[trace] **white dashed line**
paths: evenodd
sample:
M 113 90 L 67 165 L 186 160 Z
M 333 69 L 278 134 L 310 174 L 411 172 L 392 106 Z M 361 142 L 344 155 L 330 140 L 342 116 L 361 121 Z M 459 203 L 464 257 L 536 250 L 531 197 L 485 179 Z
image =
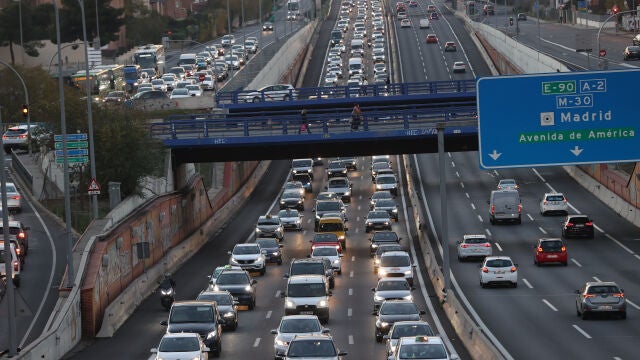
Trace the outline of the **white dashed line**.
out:
M 622 358 L 615 356 L 617 357 L 613 357 L 614 360 L 622 360 Z
M 277 298 L 279 298 L 281 295 L 281 291 L 279 290 L 277 290 L 274 297 Z
M 351 260 L 353 262 L 355 262 L 356 259 L 355 256 L 352 255 Z
M 574 324 L 572 326 L 586 338 L 589 339 L 593 338 L 592 337 L 582 329 L 578 326 Z
M 534 221 L 534 219 L 531 215 L 531 214 L 528 213 L 526 214 L 528 218 L 532 221 Z
M 640 255 L 636 255 L 638 254 L 635 255 L 633 256 L 640 260 Z
M 358 228 L 357 229 L 356 227 L 355 232 L 357 235 L 360 231 L 360 229 Z
M 460 175 L 458 171 L 456 171 L 456 176 L 459 177 L 460 177 Z
M 602 281 L 597 277 L 595 276 L 593 277 L 592 277 L 595 281 L 600 282 Z
M 571 258 L 571 261 L 576 265 L 579 267 L 583 267 L 582 266 L 578 261 L 573 258 Z
M 631 301 L 627 299 L 626 298 L 626 303 L 627 303 L 633 307 L 638 310 L 640 310 L 640 306 Z
M 447 152 L 447 155 L 450 157 L 448 158 L 452 158 L 452 156 L 451 152 Z
M 624 245 L 616 239 L 611 236 L 612 235 L 606 234 L 604 235 L 613 241 L 621 247 L 630 254 L 635 254 L 635 252 L 626 246 Z
M 258 347 L 260 343 L 261 339 L 262 338 L 256 338 L 256 339 L 253 344 L 253 347 Z
M 358 217 L 360 216 L 356 217 L 356 221 L 359 222 L 360 221 L 360 217 Z M 357 229 L 356 228 L 356 230 L 357 230 Z
M 465 191 L 465 195 L 469 200 L 470 198 L 470 197 L 469 193 L 466 193 Z
M 357 210 L 361 210 L 361 205 L 358 205 Z
M 461 189 L 462 187 L 464 190 L 465 187 L 463 182 L 460 182 Z
M 485 228 L 485 232 L 488 236 L 492 236 L 492 235 L 491 231 L 487 228 Z
M 352 308 L 348 308 L 347 315 L 349 317 L 353 316 L 352 315 Z
M 479 215 L 477 215 L 478 218 L 480 222 L 483 222 L 483 218 Z
M 533 287 L 529 282 L 527 279 L 523 278 L 522 280 L 525 284 L 525 285 L 531 289 L 533 289 Z
M 354 289 L 350 288 L 348 290 L 348 295 L 351 296 L 353 295 L 353 290 Z
M 547 233 L 542 227 L 538 227 L 538 228 L 542 233 L 546 235 Z
M 354 272 L 352 271 L 350 271 L 349 277 L 352 278 L 354 277 Z
M 363 195 L 359 195 L 358 198 L 358 200 L 362 200 L 363 197 L 361 196 Z
M 472 209 L 475 210 L 476 208 L 474 204 L 472 203 L 470 203 Z
M 554 311 L 558 311 L 559 310 L 548 301 L 546 299 L 542 299 L 542 302 L 545 304 Z
M 354 344 L 354 340 L 353 335 L 349 335 L 348 337 L 348 341 L 349 345 L 353 345 Z
M 499 243 L 497 242 L 495 242 L 495 244 L 498 249 L 498 250 L 502 252 L 503 250 Z
M 269 310 L 266 315 L 266 319 L 267 319 L 271 318 L 272 312 L 273 311 Z

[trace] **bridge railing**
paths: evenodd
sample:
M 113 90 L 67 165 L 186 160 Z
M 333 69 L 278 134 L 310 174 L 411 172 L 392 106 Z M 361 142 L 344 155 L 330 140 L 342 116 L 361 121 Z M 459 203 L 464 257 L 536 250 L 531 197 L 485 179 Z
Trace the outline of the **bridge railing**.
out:
M 221 139 L 235 137 L 263 137 L 287 135 L 299 135 L 301 127 L 301 118 L 297 115 L 285 115 L 277 117 L 254 117 L 222 119 L 204 116 L 196 119 L 172 121 L 151 124 L 150 135 L 155 138 L 164 139 L 199 139 L 212 138 Z M 461 106 L 459 107 L 445 107 L 428 111 L 411 109 L 399 111 L 374 111 L 363 113 L 358 131 L 373 132 L 373 136 L 381 136 L 392 134 L 398 131 L 414 130 L 423 133 L 430 131 L 442 124 L 460 124 L 477 127 L 477 118 L 475 106 Z M 323 138 L 351 133 L 351 113 L 343 112 L 334 115 L 322 114 L 308 116 L 307 120 L 312 134 L 321 134 Z
M 291 101 L 313 99 L 345 99 L 375 96 L 402 96 L 451 93 L 468 93 L 476 91 L 476 83 L 474 79 L 468 80 L 443 81 L 410 83 L 377 84 L 357 86 L 343 86 L 298 88 L 285 91 L 274 96 L 269 93 L 261 92 L 257 90 L 248 90 L 224 91 L 216 94 L 216 101 L 218 105 L 246 103 L 256 103 L 268 101 Z

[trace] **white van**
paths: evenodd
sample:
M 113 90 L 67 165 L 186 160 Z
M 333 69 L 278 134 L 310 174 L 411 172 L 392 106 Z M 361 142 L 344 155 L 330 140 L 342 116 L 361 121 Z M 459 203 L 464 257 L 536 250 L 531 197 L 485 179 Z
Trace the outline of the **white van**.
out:
M 329 297 L 333 294 L 328 290 L 325 275 L 295 275 L 288 278 L 287 289 L 280 294 L 285 300 L 285 315 L 296 315 L 300 314 L 304 315 L 308 314 L 317 316 L 322 323 L 327 323 L 329 320 Z
M 351 41 L 351 56 L 358 56 L 362 57 L 364 53 L 364 43 L 362 39 L 355 39 Z
M 419 24 L 419 28 L 430 28 L 430 23 L 428 18 L 422 18 L 424 19 L 420 19 Z
M 179 60 L 177 64 L 178 66 L 189 65 L 195 65 L 196 63 L 196 54 L 194 53 L 185 53 L 180 55 Z
M 363 74 L 363 63 L 362 58 L 358 57 L 354 57 L 349 59 L 349 75 L 350 77 L 356 74 Z

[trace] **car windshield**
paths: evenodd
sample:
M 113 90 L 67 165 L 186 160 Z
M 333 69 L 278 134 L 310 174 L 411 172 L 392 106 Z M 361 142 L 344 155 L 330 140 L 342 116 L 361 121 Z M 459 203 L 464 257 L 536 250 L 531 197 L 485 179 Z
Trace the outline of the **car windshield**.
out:
M 173 306 L 170 317 L 170 323 L 210 323 L 214 321 L 214 317 L 213 308 L 210 306 Z
M 205 294 L 198 295 L 197 300 L 210 301 L 215 301 L 219 306 L 222 305 L 232 305 L 232 299 L 229 295 L 225 294 Z
M 372 241 L 398 241 L 398 237 L 396 233 L 394 232 L 375 232 L 372 238 Z
M 238 285 L 247 284 L 249 283 L 248 279 L 246 275 L 242 273 L 222 273 L 218 278 L 216 284 L 219 285 Z
M 410 290 L 410 287 L 407 281 L 380 281 L 376 289 L 378 291 L 404 290 Z
M 378 200 L 386 198 L 391 199 L 392 197 L 390 192 L 388 191 L 377 191 L 379 192 L 375 192 L 372 196 L 372 200 Z
M 300 192 L 297 190 L 287 190 L 289 191 L 285 191 L 282 196 L 283 199 L 289 199 L 293 198 L 298 199 L 300 198 Z
M 376 183 L 379 184 L 392 184 L 396 183 L 396 180 L 394 176 L 380 176 L 376 178 Z
M 563 245 L 564 244 L 560 241 L 543 241 L 542 243 L 541 241 L 541 246 L 544 251 L 560 251 Z
M 315 274 L 324 275 L 325 273 L 325 269 L 323 264 L 319 262 L 311 262 L 309 263 L 296 263 L 292 264 L 290 274 L 291 276 L 296 275 L 311 275 Z
M 339 187 L 337 188 L 343 187 L 347 187 L 348 185 L 348 181 L 345 179 L 334 179 L 329 182 L 329 187 L 334 188 Z
M 374 212 L 370 212 L 367 217 L 369 219 L 383 219 L 388 218 L 389 214 L 385 211 L 372 211 Z
M 382 304 L 382 305 L 379 311 L 379 315 L 391 315 L 396 314 L 400 315 L 415 314 L 419 314 L 415 304 L 411 302 L 386 302 Z
M 304 159 L 300 159 L 298 160 L 293 160 L 292 163 L 292 167 L 310 167 L 313 165 L 313 161 L 312 160 Z
M 302 183 L 296 182 L 287 182 L 284 188 L 287 189 L 300 189 L 303 187 Z
M 190 352 L 199 351 L 200 347 L 199 342 L 197 338 L 193 336 L 189 337 L 163 337 L 158 348 L 158 352 Z
M 302 284 L 289 284 L 287 288 L 287 296 L 292 297 L 321 297 L 326 295 L 326 289 L 324 283 L 304 283 Z
M 376 202 L 376 207 L 394 207 L 396 206 L 395 201 L 386 199 L 382 200 L 380 200 Z
M 281 210 L 278 214 L 279 217 L 282 218 L 298 217 L 299 215 L 298 211 L 290 209 L 291 210 Z
M 260 239 L 255 242 L 263 249 L 271 249 L 278 248 L 279 246 L 276 240 L 274 239 Z
M 201 90 L 199 85 L 188 85 L 185 87 L 189 90 L 194 91 L 199 91 Z
M 186 88 L 182 88 L 180 89 L 176 89 L 172 91 L 172 95 L 188 95 L 188 90 Z
M 584 224 L 590 221 L 589 220 L 587 217 L 573 217 L 571 218 L 570 218 L 569 222 L 576 224 Z
M 280 325 L 279 331 L 282 333 L 303 333 L 320 332 L 321 329 L 319 321 L 315 319 L 283 319 Z
M 339 202 L 331 201 L 326 201 L 321 202 L 317 202 L 317 211 L 337 211 L 341 210 L 341 206 L 340 206 Z
M 382 256 L 380 266 L 385 267 L 406 267 L 410 265 L 409 257 L 407 256 Z
M 273 219 L 264 218 L 266 219 L 261 219 L 258 221 L 258 225 L 260 226 L 267 225 L 267 226 L 272 225 L 279 225 L 279 221 L 276 219 L 271 218 Z
M 332 341 L 328 339 L 326 340 L 304 340 L 292 341 L 289 346 L 286 356 L 287 359 L 292 358 L 302 358 L 329 357 L 333 357 L 337 356 L 336 350 Z
M 497 268 L 502 267 L 511 267 L 513 264 L 511 260 L 505 259 L 494 259 L 486 261 L 485 267 L 495 267 Z
M 547 202 L 548 201 L 564 201 L 564 196 L 562 195 L 550 195 L 546 197 Z
M 617 286 L 605 285 L 599 285 L 595 286 L 590 286 L 587 292 L 589 294 L 606 294 L 619 293 L 621 292 Z
M 338 242 L 338 238 L 336 234 L 330 233 L 318 233 L 314 235 L 313 242 L 315 243 L 319 243 L 334 242 L 332 243 Z
M 408 337 L 421 336 L 419 335 L 426 336 L 432 336 L 433 332 L 429 325 L 425 324 L 414 324 L 410 325 L 406 325 L 398 326 L 394 327 L 391 337 L 393 339 L 398 339 L 402 337 Z
M 331 169 L 342 169 L 344 168 L 344 164 L 340 161 L 337 161 L 329 163 L 328 168 Z
M 260 247 L 258 246 L 236 246 L 233 251 L 234 256 L 235 255 L 254 254 L 259 254 L 260 252 Z
M 335 232 L 344 231 L 344 227 L 342 223 L 338 222 L 331 222 L 327 223 L 321 222 L 319 225 L 319 232 Z
M 312 256 L 334 256 L 334 257 L 338 256 L 338 253 L 335 247 L 318 247 L 318 248 L 313 249 Z
M 400 348 L 399 353 L 399 357 L 403 359 L 443 359 L 447 358 L 447 354 L 445 349 L 442 344 L 426 344 L 422 343 L 420 344 L 410 344 L 404 345 Z
M 488 242 L 486 238 L 478 237 L 472 237 L 470 238 L 466 238 L 464 241 L 464 243 L 469 244 L 483 244 Z

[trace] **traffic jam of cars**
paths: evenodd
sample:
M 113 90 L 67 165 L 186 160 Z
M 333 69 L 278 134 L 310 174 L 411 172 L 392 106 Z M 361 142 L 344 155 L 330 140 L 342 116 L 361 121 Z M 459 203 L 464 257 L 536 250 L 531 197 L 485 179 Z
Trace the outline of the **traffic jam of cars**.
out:
M 22 212 L 22 196 L 15 184 L 11 182 L 6 182 L 7 209 L 9 214 L 8 221 L 9 246 L 4 235 L 5 230 L 3 221 L 0 218 L 0 282 L 4 282 L 2 286 L 4 288 L 7 282 L 11 281 L 18 288 L 21 284 L 22 272 L 25 266 L 26 260 L 29 250 L 29 233 L 30 227 L 26 225 L 13 215 Z M 7 267 L 11 267 L 11 279 L 7 279 Z M 5 254 L 8 250 L 10 262 L 6 263 Z M 0 208 L 0 216 L 4 210 Z

